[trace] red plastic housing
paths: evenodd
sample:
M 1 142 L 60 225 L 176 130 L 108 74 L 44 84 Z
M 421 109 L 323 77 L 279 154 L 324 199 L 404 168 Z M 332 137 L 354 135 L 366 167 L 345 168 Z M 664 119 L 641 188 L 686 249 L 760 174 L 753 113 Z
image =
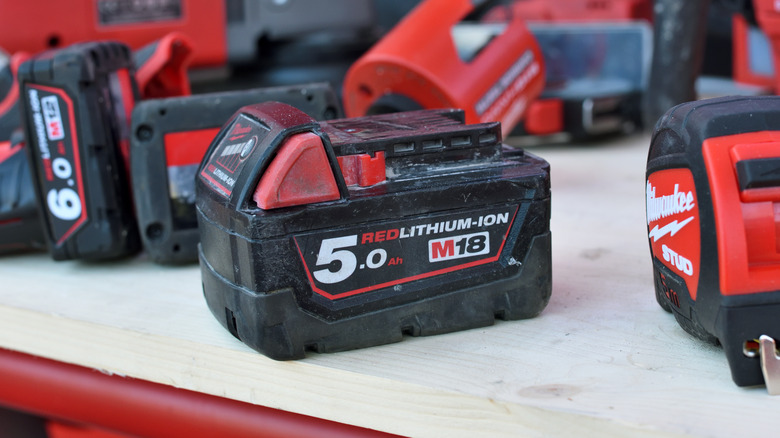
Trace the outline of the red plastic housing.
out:
M 305 132 L 290 136 L 281 147 L 277 155 L 268 167 L 255 190 L 253 198 L 259 208 L 266 210 L 270 209 L 328 201 L 339 199 L 340 193 L 321 139 L 315 133 Z
M 389 95 L 400 95 L 427 109 L 440 108 L 460 108 L 464 110 L 467 124 L 495 121 L 501 122 L 503 133 L 508 133 L 523 117 L 529 104 L 538 97 L 544 87 L 544 71 L 543 58 L 536 40 L 526 27 L 518 14 L 514 14 L 502 32 L 493 38 L 468 62 L 463 60 L 459 54 L 451 30 L 474 10 L 473 2 L 466 0 L 428 0 L 419 5 L 401 22 L 350 68 L 344 82 L 344 107 L 348 118 L 366 115 L 379 98 Z
M 194 52 L 193 66 L 218 66 L 224 64 L 227 57 L 226 14 L 224 1 L 179 0 L 172 2 L 127 2 L 84 0 L 52 1 L 48 0 L 26 0 L 22 1 L 5 1 L 0 4 L 0 47 L 11 53 L 22 51 L 38 53 L 51 48 L 68 46 L 74 43 L 92 40 L 120 40 L 135 50 L 160 38 L 171 32 L 181 32 L 191 38 Z M 167 5 L 179 5 L 178 10 L 148 10 L 156 6 L 162 8 Z M 138 9 L 122 14 L 121 9 L 135 4 Z
M 780 157 L 780 131 L 764 131 L 706 139 L 703 144 L 703 155 L 708 174 L 712 198 L 718 242 L 720 287 L 723 296 L 780 290 L 780 187 L 752 188 L 740 190 L 736 168 L 738 162 L 747 160 Z
M 180 33 L 175 32 L 167 35 L 152 45 L 154 50 L 149 58 L 139 66 L 136 58 L 137 67 L 136 78 L 141 95 L 143 99 L 183 96 L 191 95 L 191 89 L 187 69 L 193 54 L 191 39 Z

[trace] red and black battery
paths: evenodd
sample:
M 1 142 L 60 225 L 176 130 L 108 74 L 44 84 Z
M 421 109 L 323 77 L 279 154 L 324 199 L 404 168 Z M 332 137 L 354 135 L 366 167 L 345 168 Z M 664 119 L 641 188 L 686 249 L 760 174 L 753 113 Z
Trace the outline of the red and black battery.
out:
M 496 318 L 509 320 L 534 317 L 546 306 L 551 289 L 549 213 L 549 164 L 526 151 L 503 146 L 499 123 L 466 124 L 464 111 L 447 109 L 413 111 L 318 122 L 286 104 L 269 102 L 242 108 L 225 125 L 213 141 L 200 166 L 196 180 L 198 225 L 201 239 L 199 248 L 204 294 L 212 313 L 233 335 L 265 355 L 279 360 L 302 358 L 307 351 L 330 352 L 400 341 L 404 335 L 430 335 L 492 324 Z
M 117 42 L 94 42 L 74 45 L 63 49 L 44 52 L 27 60 L 19 68 L 20 105 L 36 195 L 44 225 L 44 232 L 50 252 L 55 259 L 88 258 L 111 258 L 135 252 L 140 246 L 130 195 L 129 170 L 129 128 L 131 111 L 139 97 L 129 47 Z

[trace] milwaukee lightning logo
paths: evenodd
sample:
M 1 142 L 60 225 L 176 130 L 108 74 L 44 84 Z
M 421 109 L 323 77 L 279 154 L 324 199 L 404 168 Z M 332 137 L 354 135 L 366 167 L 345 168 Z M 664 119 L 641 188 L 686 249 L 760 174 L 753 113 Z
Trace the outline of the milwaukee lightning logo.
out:
M 64 138 L 64 128 L 58 102 L 57 96 L 52 95 L 41 98 L 40 100 L 42 111 L 48 138 L 51 141 L 60 140 Z
M 682 192 L 679 189 L 679 184 L 675 184 L 673 194 L 670 195 L 656 196 L 656 188 L 648 180 L 646 191 L 646 195 L 647 221 L 648 225 L 656 220 L 677 214 L 691 211 L 695 206 L 694 197 L 692 191 Z M 672 236 L 676 235 L 682 228 L 694 219 L 693 214 L 687 218 L 681 221 L 675 220 L 661 227 L 657 225 L 650 231 L 648 238 L 652 238 L 654 242 L 668 233 Z
M 691 216 L 681 222 L 675 220 L 671 222 L 660 228 L 657 224 L 649 233 L 648 238 L 652 238 L 654 242 L 656 241 L 668 233 L 670 233 L 670 236 L 674 236 L 678 232 L 686 225 L 695 218 Z
M 683 280 L 690 297 L 696 299 L 701 253 L 701 230 L 695 186 L 692 174 L 689 169 L 681 168 L 658 170 L 648 176 L 645 193 L 648 233 L 651 250 L 655 258 Z

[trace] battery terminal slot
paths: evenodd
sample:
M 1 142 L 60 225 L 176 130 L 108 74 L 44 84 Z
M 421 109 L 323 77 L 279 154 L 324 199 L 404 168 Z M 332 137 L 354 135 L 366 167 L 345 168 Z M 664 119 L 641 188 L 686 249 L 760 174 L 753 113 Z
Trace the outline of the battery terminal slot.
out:
M 451 140 L 451 145 L 454 147 L 459 147 L 470 146 L 472 143 L 471 138 L 468 136 L 461 136 L 457 137 L 453 137 Z
M 422 149 L 425 151 L 429 151 L 443 149 L 443 143 L 441 139 L 437 139 L 435 140 L 423 140 L 422 143 Z
M 398 154 L 414 152 L 415 148 L 415 147 L 414 143 L 410 142 L 406 143 L 397 143 L 393 145 L 393 149 L 396 154 Z
M 486 133 L 488 134 L 483 134 L 479 136 L 479 143 L 482 144 L 491 144 L 496 142 L 497 141 L 497 137 L 495 133 Z

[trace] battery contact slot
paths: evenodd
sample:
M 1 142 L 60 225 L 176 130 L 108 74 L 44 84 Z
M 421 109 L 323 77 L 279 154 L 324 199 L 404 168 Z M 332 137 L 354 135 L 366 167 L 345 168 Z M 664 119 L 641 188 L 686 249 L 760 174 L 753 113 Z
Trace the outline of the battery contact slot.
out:
M 481 134 L 478 139 L 478 140 L 480 144 L 485 143 L 494 143 L 497 141 L 497 137 L 495 133 L 488 133 L 484 134 Z
M 393 149 L 396 154 L 400 154 L 413 152 L 415 150 L 415 146 L 413 142 L 410 142 L 406 143 L 397 143 L 393 145 Z
M 470 146 L 472 143 L 471 138 L 468 136 L 461 136 L 459 137 L 453 137 L 451 140 L 451 146 L 456 147 Z
M 426 140 L 422 141 L 422 149 L 425 151 L 435 150 L 442 149 L 443 147 L 443 143 L 441 139 L 438 139 L 434 140 Z

